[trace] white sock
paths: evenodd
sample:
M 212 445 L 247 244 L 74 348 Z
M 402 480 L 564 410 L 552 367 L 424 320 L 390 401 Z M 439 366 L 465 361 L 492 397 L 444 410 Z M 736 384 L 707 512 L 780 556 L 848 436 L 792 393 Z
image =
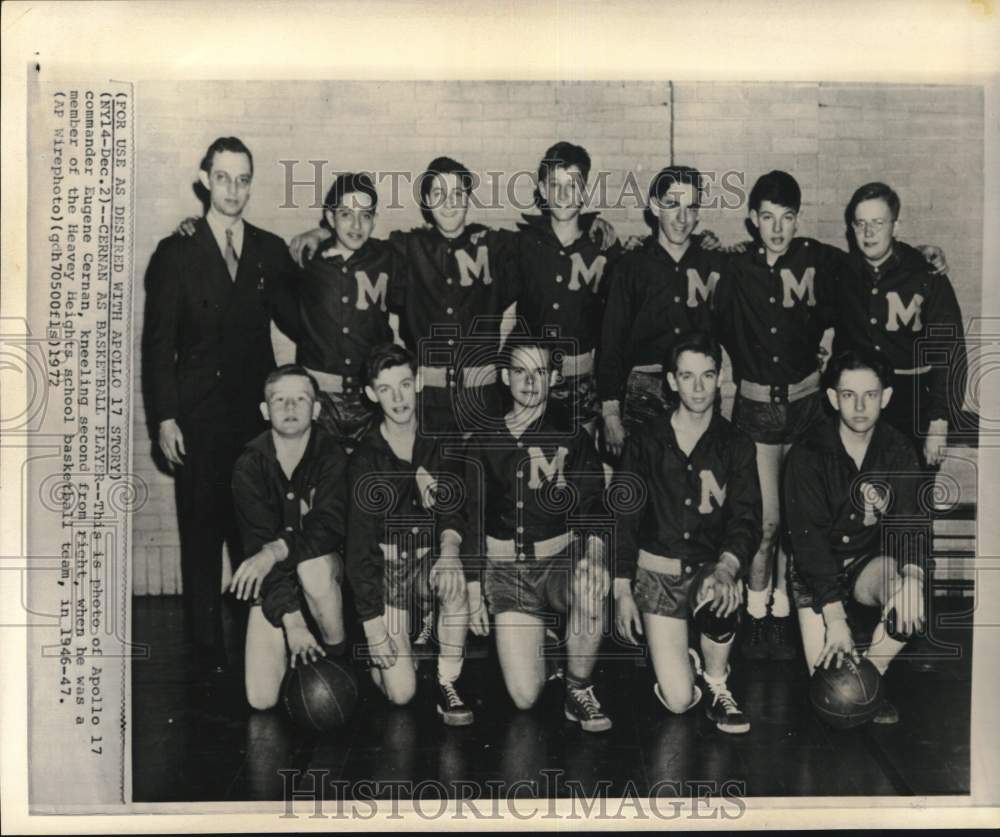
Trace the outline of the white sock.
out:
M 747 611 L 749 615 L 756 619 L 762 619 L 766 617 L 767 613 L 767 606 L 770 590 L 767 589 L 759 591 L 747 589 Z
M 777 588 L 773 592 L 773 597 L 771 607 L 771 615 L 778 618 L 784 618 L 790 616 L 790 603 L 789 598 L 786 592 Z
M 727 673 L 721 676 L 713 676 L 705 672 L 703 676 L 706 683 L 713 686 L 725 686 L 728 676 L 729 671 L 727 666 Z
M 451 656 L 439 655 L 437 659 L 437 674 L 439 682 L 453 682 L 457 680 L 461 673 L 463 664 L 463 656 Z

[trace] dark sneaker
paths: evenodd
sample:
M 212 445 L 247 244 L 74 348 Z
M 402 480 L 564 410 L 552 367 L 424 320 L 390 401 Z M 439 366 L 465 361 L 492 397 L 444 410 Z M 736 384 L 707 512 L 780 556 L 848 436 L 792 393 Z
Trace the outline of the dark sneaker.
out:
M 882 725 L 892 725 L 899 723 L 899 715 L 897 709 L 887 700 L 883 700 L 878 711 L 872 720 L 872 723 Z
M 777 617 L 771 616 L 767 628 L 767 645 L 769 653 L 771 659 L 783 661 L 795 659 L 796 655 L 796 650 L 791 641 L 791 617 Z
M 579 723 L 582 729 L 587 732 L 603 732 L 612 728 L 612 720 L 602 712 L 601 706 L 594 693 L 594 687 L 592 685 L 584 689 L 567 688 L 564 706 L 564 712 L 567 719 Z
M 474 720 L 473 711 L 464 703 L 453 682 L 446 682 L 438 681 L 437 711 L 446 726 L 463 726 L 472 724 Z
M 769 652 L 767 625 L 767 617 L 758 619 L 747 614 L 747 620 L 741 645 L 741 649 L 744 659 L 751 660 L 763 660 L 768 658 Z
M 749 720 L 740 709 L 725 683 L 717 685 L 705 680 L 708 695 L 711 699 L 711 703 L 706 703 L 706 715 L 713 722 L 720 731 L 731 734 L 741 734 L 749 732 L 750 728 Z

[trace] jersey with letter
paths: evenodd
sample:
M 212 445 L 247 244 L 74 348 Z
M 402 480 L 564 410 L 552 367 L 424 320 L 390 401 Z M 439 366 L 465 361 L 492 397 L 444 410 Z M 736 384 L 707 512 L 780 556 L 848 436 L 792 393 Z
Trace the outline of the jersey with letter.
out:
M 877 267 L 870 266 L 860 253 L 851 253 L 838 299 L 840 310 L 834 344 L 834 352 L 853 346 L 871 347 L 883 353 L 895 369 L 910 370 L 930 366 L 930 403 L 926 405 L 929 419 L 948 418 L 949 390 L 959 401 L 965 392 L 964 375 L 966 352 L 961 312 L 952 285 L 947 276 L 934 274 L 920 251 L 897 241 L 889 258 Z
M 815 609 L 844 597 L 837 577 L 846 561 L 886 554 L 895 558 L 898 564 L 926 565 L 929 531 L 927 514 L 920 511 L 918 503 L 926 476 L 919 470 L 916 455 L 907 437 L 882 419 L 876 424 L 860 470 L 848 454 L 839 436 L 840 416 L 833 416 L 817 428 L 813 437 L 795 445 L 788 455 L 784 486 L 787 523 L 797 573 L 814 594 Z
M 594 350 L 599 341 L 601 324 L 607 293 L 608 265 L 616 260 L 621 250 L 617 244 L 603 253 L 598 244 L 590 239 L 589 228 L 595 216 L 589 215 L 581 217 L 581 234 L 571 245 L 564 245 L 556 238 L 547 215 L 526 215 L 513 237 L 515 251 L 514 266 L 519 279 L 518 316 L 533 336 L 556 336 L 573 341 L 572 353 L 581 354 Z
M 611 492 L 617 506 L 615 578 L 633 578 L 640 548 L 656 555 L 678 559 L 691 567 L 718 559 L 724 551 L 733 554 L 745 568 L 759 545 L 762 533 L 762 507 L 754 444 L 717 413 L 688 456 L 681 450 L 669 415 L 655 417 L 627 439 L 621 467 L 613 479 Z
M 514 540 L 517 554 L 525 551 L 522 547 L 563 534 L 601 514 L 604 485 L 603 470 L 591 437 L 582 428 L 574 433 L 562 433 L 542 416 L 517 438 L 506 428 L 492 432 L 476 434 L 468 441 L 465 483 L 470 495 L 462 520 L 454 522 L 464 537 L 481 537 L 481 529 L 488 536 L 503 540 Z
M 713 302 L 719 336 L 732 361 L 735 379 L 770 385 L 785 385 L 799 382 L 818 369 L 818 355 L 824 330 L 835 324 L 837 287 L 845 255 L 838 249 L 807 238 L 795 238 L 785 253 L 772 265 L 767 264 L 765 247 L 758 245 L 730 258 L 726 274 L 716 287 Z
M 332 252 L 333 242 L 331 238 L 299 272 L 295 288 L 299 310 L 299 334 L 288 334 L 297 344 L 297 361 L 312 370 L 351 377 L 360 376 L 363 363 L 373 345 L 392 341 L 393 336 L 387 315 L 403 284 L 405 265 L 397 253 L 383 241 L 370 240 L 347 260 Z
M 609 277 L 609 295 L 604 317 L 597 379 L 598 397 L 602 400 L 622 400 L 629 372 L 634 366 L 663 363 L 671 342 L 682 333 L 694 330 L 712 331 L 711 298 L 724 270 L 725 257 L 700 248 L 700 237 L 693 237 L 679 262 L 673 259 L 652 235 L 638 249 L 625 253 L 616 263 Z

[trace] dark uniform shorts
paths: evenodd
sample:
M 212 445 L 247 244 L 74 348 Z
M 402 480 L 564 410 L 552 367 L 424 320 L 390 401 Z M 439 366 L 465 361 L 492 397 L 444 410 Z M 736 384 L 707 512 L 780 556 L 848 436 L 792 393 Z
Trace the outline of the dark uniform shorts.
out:
M 748 399 L 737 391 L 732 416 L 733 425 L 756 443 L 772 445 L 795 443 L 808 436 L 812 429 L 825 419 L 823 392 L 817 392 L 795 401 L 765 402 Z
M 386 605 L 403 611 L 423 613 L 430 610 L 433 604 L 433 595 L 430 585 L 430 573 L 432 561 L 432 552 L 425 547 L 418 550 L 416 554 L 394 556 L 386 555 L 384 566 L 384 601 Z
M 844 562 L 838 575 L 838 580 L 844 600 L 850 602 L 854 601 L 853 591 L 859 576 L 864 569 L 876 556 L 864 556 Z M 790 560 L 788 564 L 787 574 L 789 591 L 796 608 L 811 608 L 818 612 L 822 609 L 816 606 L 812 592 L 795 569 L 794 560 Z
M 494 615 L 506 612 L 517 612 L 541 617 L 565 611 L 571 599 L 571 585 L 575 563 L 568 551 L 552 557 L 522 561 L 505 561 L 487 560 L 484 589 L 490 612 Z
M 340 394 L 321 391 L 318 398 L 321 408 L 317 423 L 342 443 L 353 446 L 375 422 L 375 414 L 360 391 Z
M 690 604 L 693 591 L 697 590 L 705 578 L 712 570 L 714 566 L 713 562 L 708 562 L 699 568 L 687 563 L 676 573 L 661 572 L 641 567 L 637 568 L 633 591 L 633 596 L 640 613 L 684 619 L 689 618 L 692 614 Z

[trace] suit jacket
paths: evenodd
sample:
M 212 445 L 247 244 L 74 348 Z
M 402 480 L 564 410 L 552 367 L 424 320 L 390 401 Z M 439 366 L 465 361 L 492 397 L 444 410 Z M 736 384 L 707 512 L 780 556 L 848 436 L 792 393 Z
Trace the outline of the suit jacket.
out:
M 261 421 L 258 405 L 262 400 L 264 378 L 276 367 L 270 335 L 270 319 L 284 320 L 283 312 L 289 311 L 288 280 L 293 266 L 283 239 L 245 222 L 243 245 L 235 282 L 231 279 L 223 256 L 205 218 L 198 220 L 194 236 L 186 237 L 175 234 L 160 241 L 145 274 L 147 293 L 143 340 L 144 385 L 147 412 L 154 435 L 160 421 L 173 418 L 182 426 L 209 425 L 248 435 L 260 429 Z

